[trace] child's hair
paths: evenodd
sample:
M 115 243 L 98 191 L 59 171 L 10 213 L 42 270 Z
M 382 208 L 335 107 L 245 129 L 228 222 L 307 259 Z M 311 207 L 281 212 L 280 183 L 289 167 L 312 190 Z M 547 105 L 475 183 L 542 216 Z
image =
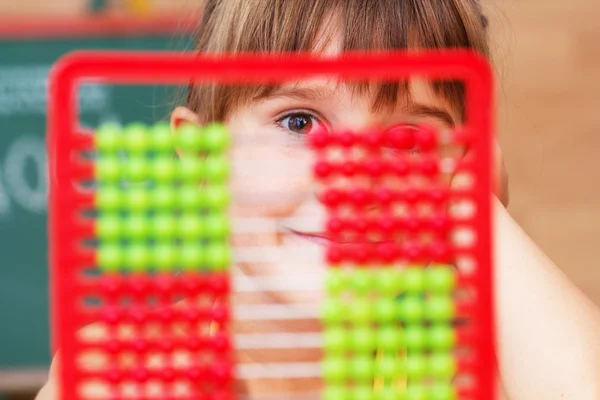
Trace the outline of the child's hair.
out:
M 304 52 L 317 50 L 329 41 L 330 35 L 341 34 L 341 51 L 461 48 L 474 50 L 489 58 L 486 30 L 487 22 L 481 10 L 478 0 L 206 0 L 197 42 L 197 51 L 209 54 L 228 53 L 248 53 Z M 270 87 L 248 87 L 224 85 L 191 85 L 187 97 L 187 106 L 199 114 L 200 119 L 204 122 L 225 120 L 230 112 L 240 105 L 268 94 Z M 462 115 L 464 111 L 464 87 L 458 82 L 438 82 L 433 85 L 435 92 L 451 104 Z M 379 84 L 374 97 L 374 108 L 397 105 L 399 93 L 405 96 L 410 96 L 409 90 L 399 91 L 400 83 Z M 369 89 L 369 85 L 355 85 L 361 90 Z

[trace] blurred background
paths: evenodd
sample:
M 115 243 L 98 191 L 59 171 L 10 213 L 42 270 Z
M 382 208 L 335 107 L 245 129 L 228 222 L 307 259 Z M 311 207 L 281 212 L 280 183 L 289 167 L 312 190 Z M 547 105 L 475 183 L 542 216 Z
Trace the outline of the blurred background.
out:
M 46 377 L 49 359 L 46 245 L 45 114 L 45 91 L 48 68 L 61 54 L 77 48 L 148 49 L 185 49 L 199 16 L 200 0 L 0 0 L 0 398 L 31 399 Z M 498 129 L 510 178 L 511 197 L 510 212 L 532 238 L 588 296 L 600 305 L 600 269 L 596 264 L 600 242 L 600 64 L 600 33 L 595 2 L 590 0 L 482 0 L 490 21 L 491 37 L 498 77 Z M 139 88 L 135 93 L 112 88 L 91 86 L 85 88 L 83 112 L 87 121 L 125 116 L 131 120 L 147 114 L 147 106 L 135 99 L 157 96 L 155 90 Z M 166 116 L 170 103 L 153 104 L 153 116 Z

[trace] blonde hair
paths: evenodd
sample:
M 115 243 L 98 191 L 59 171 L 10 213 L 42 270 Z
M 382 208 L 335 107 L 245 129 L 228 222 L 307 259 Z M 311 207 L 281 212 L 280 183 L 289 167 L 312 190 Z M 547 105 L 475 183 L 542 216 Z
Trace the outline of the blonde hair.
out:
M 210 54 L 229 53 L 266 53 L 314 51 L 318 43 L 326 43 L 334 32 L 323 30 L 323 26 L 333 26 L 341 31 L 342 50 L 387 50 L 460 48 L 474 50 L 489 58 L 485 21 L 477 0 L 205 0 L 205 7 L 197 38 L 197 51 Z M 263 86 L 249 86 L 216 85 L 190 85 L 187 97 L 187 107 L 197 113 L 203 122 L 222 121 L 237 107 L 247 102 L 267 95 L 271 88 Z M 434 82 L 433 87 L 435 92 L 453 105 L 461 115 L 464 110 L 464 87 L 458 82 Z M 378 86 L 374 99 L 374 108 L 397 105 L 401 83 L 383 83 Z M 358 89 L 364 91 L 366 85 L 359 85 Z M 403 90 L 404 95 L 409 95 L 408 90 Z

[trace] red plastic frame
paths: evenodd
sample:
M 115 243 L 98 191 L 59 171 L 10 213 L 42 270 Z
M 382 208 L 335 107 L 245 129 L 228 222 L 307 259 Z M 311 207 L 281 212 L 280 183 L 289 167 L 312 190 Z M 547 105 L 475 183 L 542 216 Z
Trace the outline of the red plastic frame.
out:
M 480 214 L 473 224 L 478 236 L 478 245 L 474 253 L 479 266 L 472 280 L 477 289 L 478 297 L 473 314 L 478 320 L 479 340 L 472 344 L 478 356 L 478 391 L 474 399 L 495 399 L 495 372 L 492 254 L 491 234 L 492 230 L 491 199 L 492 188 L 493 76 L 488 63 L 478 55 L 463 51 L 410 53 L 400 52 L 370 53 L 349 53 L 337 58 L 322 58 L 312 55 L 228 55 L 217 57 L 194 54 L 143 52 L 79 52 L 68 55 L 59 61 L 51 74 L 49 111 L 50 213 L 49 223 L 53 338 L 53 349 L 61 348 L 63 361 L 73 356 L 73 346 L 65 329 L 74 328 L 69 306 L 71 290 L 74 286 L 74 274 L 69 273 L 78 256 L 74 250 L 74 239 L 79 234 L 72 212 L 89 199 L 74 189 L 70 179 L 78 174 L 71 155 L 86 139 L 77 125 L 76 95 L 78 86 L 85 81 L 110 84 L 187 84 L 191 79 L 198 82 L 212 80 L 237 84 L 281 82 L 285 80 L 327 75 L 341 78 L 378 80 L 405 79 L 415 75 L 441 80 L 461 80 L 466 86 L 466 111 L 467 119 L 464 129 L 470 134 L 475 176 L 478 184 L 473 196 Z M 71 370 L 64 362 L 59 367 L 59 382 L 71 382 Z M 63 391 L 63 399 L 75 399 L 75 393 L 67 388 Z

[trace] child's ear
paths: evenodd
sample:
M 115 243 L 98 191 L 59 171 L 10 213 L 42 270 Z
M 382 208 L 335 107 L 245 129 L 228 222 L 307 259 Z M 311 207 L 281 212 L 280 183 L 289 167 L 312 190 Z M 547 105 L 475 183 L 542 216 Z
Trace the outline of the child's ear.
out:
M 188 108 L 186 107 L 177 107 L 172 112 L 170 121 L 171 129 L 174 133 L 177 127 L 184 123 L 189 123 L 200 124 L 199 116 Z

